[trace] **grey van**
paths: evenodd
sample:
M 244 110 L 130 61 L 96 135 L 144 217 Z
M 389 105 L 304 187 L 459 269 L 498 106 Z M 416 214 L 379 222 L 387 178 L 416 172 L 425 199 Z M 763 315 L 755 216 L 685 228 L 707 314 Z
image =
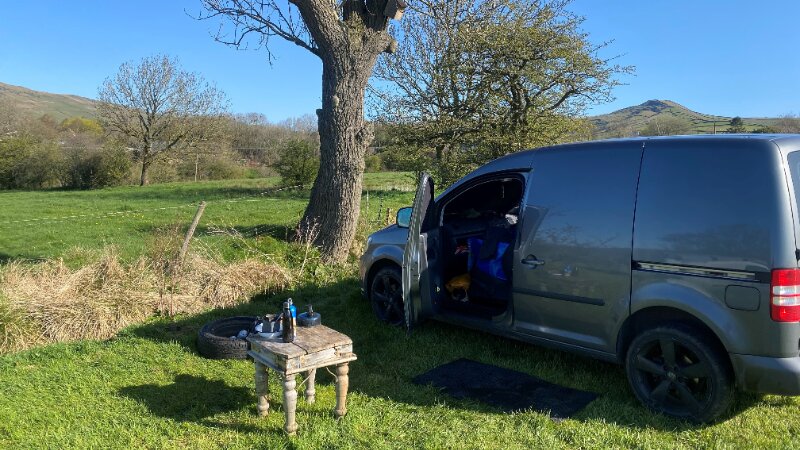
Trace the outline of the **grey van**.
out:
M 423 173 L 412 207 L 399 210 L 396 224 L 371 235 L 360 265 L 363 288 L 379 320 L 412 327 L 426 317 L 624 364 L 632 391 L 646 406 L 661 413 L 698 422 L 712 421 L 729 408 L 736 389 L 784 395 L 800 394 L 800 135 L 716 135 L 612 140 L 555 146 L 512 154 L 484 165 L 433 198 L 433 181 Z

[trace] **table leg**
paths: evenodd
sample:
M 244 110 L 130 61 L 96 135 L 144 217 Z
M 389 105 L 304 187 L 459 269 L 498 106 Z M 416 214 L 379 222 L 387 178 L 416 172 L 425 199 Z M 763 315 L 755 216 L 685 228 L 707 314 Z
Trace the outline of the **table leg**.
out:
M 348 378 L 349 368 L 348 363 L 344 363 L 336 366 L 336 381 L 335 385 L 336 397 L 336 406 L 334 410 L 334 414 L 337 419 L 342 417 L 347 413 L 346 404 L 346 398 L 349 385 L 349 376 Z
M 268 377 L 268 367 L 258 361 L 254 362 L 255 372 L 255 386 L 257 398 L 257 411 L 259 416 L 266 416 L 269 411 L 269 400 Z
M 284 391 L 283 394 L 285 417 L 286 419 L 285 430 L 287 434 L 292 435 L 296 433 L 298 427 L 295 418 L 297 399 L 296 384 L 295 375 L 284 375 L 283 387 Z
M 305 393 L 305 398 L 307 403 L 312 404 L 315 402 L 315 383 L 316 369 L 312 369 L 307 372 L 307 377 Z

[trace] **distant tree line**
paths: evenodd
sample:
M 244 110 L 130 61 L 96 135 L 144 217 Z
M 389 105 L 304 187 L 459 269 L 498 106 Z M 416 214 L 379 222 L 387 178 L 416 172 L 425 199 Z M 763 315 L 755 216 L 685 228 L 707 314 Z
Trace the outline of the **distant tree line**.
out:
M 141 154 L 126 138 L 105 128 L 97 118 L 71 117 L 58 122 L 48 115 L 37 118 L 28 117 L 17 110 L 14 105 L 0 100 L 0 189 L 44 189 L 49 188 L 90 189 L 129 184 L 139 184 L 141 180 Z M 216 119 L 217 135 L 215 139 L 162 154 L 150 164 L 148 176 L 151 182 L 189 181 L 285 175 L 283 182 L 288 185 L 308 184 L 313 181 L 319 161 L 317 135 L 313 118 L 309 116 L 287 119 L 274 124 L 260 114 L 223 115 Z M 295 164 L 305 168 L 298 173 Z M 295 155 L 297 149 L 304 150 Z

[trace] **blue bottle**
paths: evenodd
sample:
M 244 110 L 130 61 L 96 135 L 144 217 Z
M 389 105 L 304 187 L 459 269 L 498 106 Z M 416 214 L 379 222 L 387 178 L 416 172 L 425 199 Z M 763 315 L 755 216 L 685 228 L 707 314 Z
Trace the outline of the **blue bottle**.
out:
M 297 310 L 296 305 L 295 307 L 291 298 L 287 300 L 291 314 L 291 321 L 292 325 L 291 329 L 292 333 L 292 342 L 296 338 L 297 318 Z

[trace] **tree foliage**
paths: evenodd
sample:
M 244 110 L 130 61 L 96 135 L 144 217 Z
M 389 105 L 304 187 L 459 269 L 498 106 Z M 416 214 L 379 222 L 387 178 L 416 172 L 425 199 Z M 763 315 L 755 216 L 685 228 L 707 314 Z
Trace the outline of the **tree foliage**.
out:
M 224 94 L 197 74 L 183 71 L 176 60 L 165 56 L 144 57 L 139 63 L 127 62 L 121 65 L 116 75 L 105 80 L 98 93 L 99 104 L 98 109 L 102 125 L 107 129 L 128 138 L 135 147 L 142 166 L 140 185 L 148 184 L 147 170 L 157 157 L 173 150 L 190 147 L 215 138 L 220 130 L 213 119 L 221 114 L 226 106 Z
M 731 119 L 729 123 L 729 126 L 727 130 L 728 133 L 742 133 L 746 132 L 746 127 L 741 117 L 738 116 Z
M 52 142 L 40 139 L 27 134 L 20 135 L 0 140 L 0 188 L 9 189 L 36 189 L 49 186 L 57 181 L 61 165 L 57 146 Z
M 59 130 L 68 133 L 72 135 L 87 134 L 98 136 L 102 135 L 103 129 L 98 120 L 81 117 L 71 117 L 63 120 L 59 125 Z
M 317 147 L 305 140 L 294 139 L 287 142 L 283 148 L 279 151 L 279 159 L 275 166 L 282 179 L 282 184 L 288 186 L 300 186 L 312 183 L 318 174 L 319 166 L 319 156 Z
M 600 58 L 596 52 L 606 44 L 592 45 L 580 28 L 582 18 L 568 12 L 568 0 L 543 1 L 531 0 L 419 0 L 414 2 L 399 27 L 400 44 L 395 55 L 384 57 L 379 61 L 371 89 L 379 117 L 386 122 L 407 124 L 401 145 L 429 148 L 440 168 L 440 178 L 450 181 L 476 165 L 510 152 L 559 141 L 578 132 L 584 136 L 587 124 L 577 119 L 589 104 L 611 100 L 611 90 L 618 84 L 614 76 L 631 70 Z

